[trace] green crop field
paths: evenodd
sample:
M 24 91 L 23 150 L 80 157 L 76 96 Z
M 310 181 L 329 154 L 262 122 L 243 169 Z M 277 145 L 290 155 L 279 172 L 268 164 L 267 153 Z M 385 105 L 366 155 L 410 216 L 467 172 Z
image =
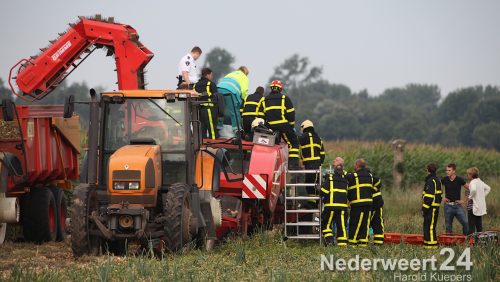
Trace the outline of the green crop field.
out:
M 279 226 L 272 231 L 261 231 L 246 239 L 233 238 L 221 243 L 211 253 L 187 248 L 182 254 L 167 254 L 159 258 L 133 254 L 123 257 L 104 255 L 100 257 L 84 257 L 76 260 L 72 257 L 69 242 L 44 244 L 40 246 L 27 243 L 6 243 L 0 247 L 0 280 L 16 281 L 288 281 L 393 281 L 400 271 L 335 271 L 321 270 L 321 255 L 332 255 L 336 258 L 351 259 L 358 255 L 362 258 L 407 259 L 436 257 L 439 265 L 446 257 L 440 254 L 440 250 L 427 250 L 420 246 L 398 245 L 370 246 L 366 248 L 322 246 L 314 242 L 283 241 Z M 422 219 L 420 211 L 422 179 L 425 175 L 423 169 L 424 165 L 432 160 L 440 165 L 442 175 L 446 163 L 452 161 L 459 165 L 459 173 L 463 175 L 466 168 L 473 165 L 479 167 L 483 178 L 493 189 L 487 198 L 488 213 L 483 220 L 485 230 L 500 229 L 500 163 L 500 153 L 493 151 L 459 148 L 450 149 L 433 146 L 408 145 L 405 158 L 405 188 L 401 190 L 392 189 L 386 184 L 384 193 L 385 205 L 385 232 L 412 233 L 422 233 Z M 351 166 L 354 159 L 364 156 L 373 170 L 389 183 L 392 166 L 392 153 L 389 145 L 382 143 L 367 143 L 347 141 L 336 143 L 328 143 L 329 160 L 338 155 L 345 157 L 347 164 Z M 471 275 L 472 281 L 500 281 L 500 244 L 488 244 L 471 247 L 472 271 L 467 271 L 460 267 L 454 272 L 438 272 L 439 275 L 452 274 Z M 444 233 L 444 216 L 441 208 L 437 230 L 437 234 Z M 467 246 L 452 246 L 456 253 L 454 261 Z M 460 225 L 455 219 L 454 232 L 460 232 Z M 407 271 L 402 274 L 414 274 L 418 272 Z

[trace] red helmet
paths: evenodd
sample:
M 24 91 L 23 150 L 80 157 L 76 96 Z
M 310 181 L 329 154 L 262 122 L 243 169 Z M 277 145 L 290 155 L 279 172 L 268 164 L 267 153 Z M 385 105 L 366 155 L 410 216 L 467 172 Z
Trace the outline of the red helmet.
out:
M 273 89 L 282 90 L 283 86 L 282 87 L 282 82 L 279 80 L 273 80 L 270 85 L 271 89 Z

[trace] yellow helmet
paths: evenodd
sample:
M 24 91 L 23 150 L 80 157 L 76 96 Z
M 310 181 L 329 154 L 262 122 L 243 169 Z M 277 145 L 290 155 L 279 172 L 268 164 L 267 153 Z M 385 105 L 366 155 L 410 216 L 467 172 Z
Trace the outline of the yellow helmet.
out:
M 302 122 L 301 127 L 302 131 L 307 128 L 309 127 L 313 127 L 314 126 L 312 122 L 310 120 L 306 120 Z
M 264 124 L 265 123 L 264 119 L 260 118 L 256 118 L 252 121 L 251 126 L 252 130 L 253 129 L 261 124 Z

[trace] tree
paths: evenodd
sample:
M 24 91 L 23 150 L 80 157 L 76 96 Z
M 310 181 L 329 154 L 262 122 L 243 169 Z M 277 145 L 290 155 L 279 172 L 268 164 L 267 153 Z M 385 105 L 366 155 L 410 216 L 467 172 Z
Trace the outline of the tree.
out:
M 481 125 L 475 128 L 472 134 L 474 145 L 493 149 L 500 150 L 500 122 L 491 122 L 486 124 Z
M 203 67 L 209 67 L 213 72 L 213 81 L 216 82 L 225 75 L 230 72 L 234 69 L 232 65 L 235 60 L 234 56 L 225 49 L 218 47 L 216 47 L 209 51 L 205 58 L 206 58 Z

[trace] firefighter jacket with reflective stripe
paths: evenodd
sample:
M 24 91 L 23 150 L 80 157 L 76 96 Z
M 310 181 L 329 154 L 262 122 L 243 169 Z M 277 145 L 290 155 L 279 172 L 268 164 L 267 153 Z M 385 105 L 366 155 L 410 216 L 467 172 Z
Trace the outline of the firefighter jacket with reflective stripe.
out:
M 325 158 L 325 152 L 322 140 L 321 139 L 314 130 L 313 126 L 308 128 L 304 129 L 303 133 L 300 138 L 299 142 L 300 142 L 301 155 L 303 163 L 314 161 L 318 161 L 322 164 Z
M 197 92 L 206 95 L 206 97 L 201 98 L 200 101 L 207 101 L 207 103 L 203 103 L 200 105 L 205 106 L 214 106 L 214 102 L 215 104 L 217 100 L 216 96 L 211 96 L 218 91 L 216 85 L 206 78 L 202 77 L 193 87 L 193 89 Z
M 325 180 L 322 185 L 320 193 L 324 207 L 329 207 L 334 208 L 343 209 L 348 207 L 347 202 L 347 194 L 348 182 L 344 175 L 335 171 L 334 173 L 329 173 L 324 176 Z
M 382 196 L 381 189 L 382 188 L 381 181 L 378 177 L 374 176 L 373 175 L 374 182 L 373 187 L 374 189 L 372 197 L 373 201 L 372 205 L 373 205 L 374 208 L 379 208 L 383 207 L 384 203 Z
M 295 110 L 291 101 L 289 97 L 282 93 L 273 91 L 270 94 L 266 96 L 261 104 L 261 110 L 264 114 L 266 122 L 270 125 L 280 124 L 285 123 L 289 123 L 293 127 L 295 124 Z
M 433 208 L 437 208 L 440 206 L 442 199 L 442 185 L 440 179 L 434 174 L 429 174 L 425 180 L 425 184 L 422 198 L 423 198 L 422 208 L 425 209 Z
M 265 113 L 261 112 L 261 104 L 264 99 L 262 94 L 260 94 L 256 92 L 256 93 L 249 95 L 245 98 L 241 108 L 240 110 L 242 114 L 243 118 L 244 116 L 257 117 L 264 117 L 264 114 Z
M 348 189 L 348 199 L 351 206 L 371 206 L 373 201 L 372 197 L 374 192 L 373 183 L 374 185 L 374 179 L 372 175 L 368 169 L 364 168 L 360 169 L 356 172 L 348 174 L 347 177 L 349 186 Z

